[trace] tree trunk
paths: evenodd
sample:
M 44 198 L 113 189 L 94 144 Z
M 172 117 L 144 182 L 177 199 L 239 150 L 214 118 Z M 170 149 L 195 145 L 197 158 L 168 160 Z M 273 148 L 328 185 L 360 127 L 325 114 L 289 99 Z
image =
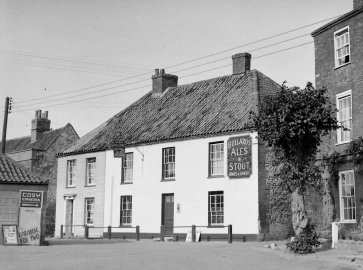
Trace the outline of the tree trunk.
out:
M 297 188 L 292 194 L 292 201 L 291 205 L 292 213 L 292 222 L 295 235 L 298 235 L 302 233 L 306 227 L 308 223 L 308 219 L 307 214 L 305 208 L 304 195 L 300 188 Z

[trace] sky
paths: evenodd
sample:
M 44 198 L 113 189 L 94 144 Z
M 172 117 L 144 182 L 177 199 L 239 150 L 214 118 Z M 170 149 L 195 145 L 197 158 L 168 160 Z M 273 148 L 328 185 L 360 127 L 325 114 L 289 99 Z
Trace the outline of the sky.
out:
M 5 97 L 12 97 L 12 111 L 8 116 L 7 139 L 30 135 L 31 122 L 36 110 L 48 111 L 52 129 L 60 128 L 71 122 L 79 135 L 83 136 L 144 95 L 151 90 L 151 77 L 155 68 L 166 68 L 166 73 L 178 75 L 180 85 L 232 74 L 232 54 L 250 52 L 252 56 L 251 68 L 259 70 L 278 83 L 287 82 L 289 86 L 304 87 L 309 81 L 314 83 L 314 47 L 311 32 L 336 17 L 352 10 L 352 0 L 257 0 L 253 1 L 241 0 L 129 0 L 62 0 L 58 1 L 40 0 L 0 0 L 0 122 L 2 128 Z

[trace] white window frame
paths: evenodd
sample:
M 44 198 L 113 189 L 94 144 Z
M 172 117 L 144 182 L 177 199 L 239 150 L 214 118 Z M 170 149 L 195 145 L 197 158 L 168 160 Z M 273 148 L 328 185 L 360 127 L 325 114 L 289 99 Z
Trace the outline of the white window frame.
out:
M 120 199 L 120 226 L 131 226 L 132 224 L 132 196 L 130 195 L 122 195 Z
M 349 131 L 345 131 L 341 128 L 337 129 L 337 145 L 351 142 L 352 136 L 353 127 L 352 124 L 352 100 L 353 102 L 352 95 L 352 91 L 350 90 L 343 92 L 336 95 L 336 105 L 337 111 L 338 109 L 337 116 L 338 123 L 340 126 L 343 121 L 345 122 L 350 121 L 350 129 Z M 340 115 L 340 111 L 341 109 L 339 103 L 340 100 L 344 98 L 348 98 L 349 96 L 351 100 L 350 115 L 350 117 L 346 119 L 341 119 Z M 342 133 L 344 133 L 347 132 L 349 133 L 349 139 L 342 140 Z
M 224 224 L 224 192 L 222 191 L 212 191 L 208 192 L 208 225 L 211 226 L 223 226 Z
M 85 198 L 85 224 L 89 226 L 93 226 L 94 225 L 95 211 L 95 198 L 93 197 L 88 197 L 90 198 Z
M 76 159 L 71 159 L 73 160 L 67 160 L 67 180 L 66 178 L 67 183 L 66 186 L 69 187 L 75 187 L 76 181 L 76 170 L 77 164 Z
M 356 195 L 355 197 L 356 192 L 354 170 L 346 170 L 348 171 L 343 171 L 339 172 L 339 189 L 340 209 L 340 218 L 341 222 L 348 223 L 356 223 Z M 350 179 L 348 184 L 347 185 L 345 181 L 345 185 L 344 187 L 346 192 L 348 191 L 347 187 L 352 186 L 353 186 L 353 195 L 349 195 L 343 196 L 343 194 L 342 175 L 346 175 L 345 178 L 347 182 L 347 175 L 350 175 L 351 179 Z M 345 218 L 345 209 L 352 211 L 351 213 L 353 218 L 347 219 L 349 218 Z M 345 199 L 348 200 L 350 199 L 353 206 L 349 207 L 345 207 L 346 205 L 344 202 Z M 349 193 L 352 193 L 352 189 L 350 189 Z
M 126 153 L 125 156 L 122 160 L 122 177 L 121 182 L 124 183 L 132 183 L 133 181 L 133 160 L 134 160 L 133 156 L 133 152 L 129 152 L 131 153 Z
M 223 176 L 224 174 L 224 143 L 225 142 L 222 141 L 218 142 L 213 142 L 209 143 L 209 176 Z
M 351 54 L 350 37 L 350 33 L 349 26 L 348 26 L 334 32 L 334 54 L 335 64 L 335 68 L 338 68 L 347 64 L 351 63 Z M 339 34 L 347 30 L 348 40 L 348 42 L 343 44 L 343 45 L 338 46 L 338 37 L 342 36 Z M 348 53 L 343 56 L 339 58 L 338 57 L 338 51 L 344 47 L 347 46 L 348 48 Z M 339 64 L 339 60 L 345 57 L 347 56 L 349 57 L 349 61 L 345 63 Z
M 86 186 L 94 186 L 96 183 L 96 174 L 95 176 L 96 170 L 96 159 L 95 157 L 93 158 L 87 158 L 86 161 Z
M 175 147 L 168 147 L 162 149 L 162 160 L 163 164 L 162 169 L 162 179 L 167 180 L 174 179 L 175 177 Z

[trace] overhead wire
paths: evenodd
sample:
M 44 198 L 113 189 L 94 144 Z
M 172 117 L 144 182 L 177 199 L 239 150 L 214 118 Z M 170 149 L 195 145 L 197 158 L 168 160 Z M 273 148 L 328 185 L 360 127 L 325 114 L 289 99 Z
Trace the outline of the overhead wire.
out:
M 217 55 L 234 50 L 240 48 L 260 42 L 264 41 L 296 31 L 324 22 L 330 20 L 337 18 L 342 15 L 331 17 L 326 19 L 296 28 L 280 33 L 273 35 L 269 36 L 265 38 L 241 45 L 228 49 L 220 51 L 200 57 L 189 60 L 165 67 L 166 68 L 171 68 L 189 63 Z M 79 91 L 83 91 L 94 88 L 100 87 L 127 80 L 143 76 L 151 74 L 148 71 L 147 73 L 143 73 L 131 76 L 116 80 L 108 82 L 98 84 L 83 88 L 71 90 L 45 97 L 27 99 L 27 101 L 19 101 L 18 103 L 28 102 L 32 100 L 37 100 L 46 99 L 52 97 L 60 96 L 65 94 L 74 92 Z
M 123 93 L 141 89 L 144 88 L 149 87 L 149 84 L 137 87 L 119 91 L 96 96 L 92 97 L 85 98 L 78 100 L 68 101 L 68 102 L 43 106 L 43 108 L 48 108 L 69 104 L 76 103 L 84 101 L 91 100 L 104 97 Z M 314 43 L 312 42 L 309 42 L 305 43 L 294 46 L 280 50 L 265 54 L 260 56 L 254 57 L 254 59 L 262 58 L 263 57 L 292 49 L 310 44 Z M 225 65 L 206 70 L 199 72 L 187 75 L 180 77 L 183 78 L 188 77 L 207 72 L 214 70 L 223 68 L 231 66 L 231 64 L 227 64 L 229 65 Z M 28 109 L 18 110 L 14 110 L 14 112 L 20 112 L 32 110 L 35 108 L 30 108 Z M 112 88 L 118 88 L 118 86 L 113 86 L 115 87 L 109 87 Z
M 86 93 L 83 93 L 61 98 L 34 103 L 22 105 L 21 104 L 16 107 L 18 108 L 22 108 L 37 105 L 63 100 L 64 100 L 87 95 L 95 93 L 103 92 L 107 91 L 120 87 L 136 84 L 142 82 L 150 80 L 148 79 L 143 79 L 141 80 L 135 81 L 128 83 L 115 86 L 99 90 L 90 91 Z M 264 46 L 250 50 L 249 51 L 251 52 L 260 50 L 284 43 L 304 37 L 309 35 L 311 34 L 304 34 L 298 36 L 277 42 Z M 176 73 L 181 72 L 192 69 L 194 68 L 203 66 L 222 61 L 227 59 L 231 59 L 229 55 L 228 57 L 226 57 L 215 60 L 197 65 L 182 69 L 174 71 L 172 72 Z

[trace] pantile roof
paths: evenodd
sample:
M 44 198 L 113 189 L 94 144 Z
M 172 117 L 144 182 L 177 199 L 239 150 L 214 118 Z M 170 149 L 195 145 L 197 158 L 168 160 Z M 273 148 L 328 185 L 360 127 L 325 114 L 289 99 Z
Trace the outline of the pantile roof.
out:
M 100 151 L 111 149 L 113 139 L 121 133 L 127 146 L 173 140 L 190 137 L 197 137 L 234 132 L 245 130 L 250 111 L 256 109 L 261 98 L 268 93 L 277 90 L 280 86 L 262 73 L 255 70 L 248 70 L 244 74 L 225 76 L 212 79 L 169 88 L 162 94 L 148 93 L 125 109 L 80 139 L 59 155 L 69 155 L 78 153 Z
M 32 143 L 31 142 L 31 137 L 29 136 L 23 137 L 7 140 L 6 141 L 5 153 L 10 153 L 23 151 L 32 149 L 37 150 L 47 150 L 53 142 L 63 131 L 67 129 L 70 124 L 68 123 L 67 125 L 61 128 L 44 132 L 44 133 L 41 138 L 36 141 Z
M 4 154 L 0 154 L 0 183 L 26 184 L 47 184 L 48 182 L 34 175 L 32 172 L 5 155 Z

